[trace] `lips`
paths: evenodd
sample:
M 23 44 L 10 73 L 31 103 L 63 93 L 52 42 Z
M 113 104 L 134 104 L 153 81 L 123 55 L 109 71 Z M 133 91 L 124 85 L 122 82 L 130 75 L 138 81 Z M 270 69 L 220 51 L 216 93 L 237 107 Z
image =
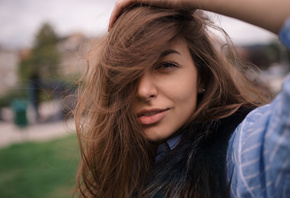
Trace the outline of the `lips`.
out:
M 137 114 L 139 120 L 142 125 L 151 125 L 157 123 L 163 119 L 166 115 L 169 109 L 150 109 L 152 110 L 147 110 L 141 111 L 141 112 Z

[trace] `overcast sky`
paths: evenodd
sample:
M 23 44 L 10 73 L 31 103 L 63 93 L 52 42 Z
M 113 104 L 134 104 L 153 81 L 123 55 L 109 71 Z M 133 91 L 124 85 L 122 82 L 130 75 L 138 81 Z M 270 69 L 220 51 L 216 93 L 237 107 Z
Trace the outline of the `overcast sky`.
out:
M 115 0 L 0 0 L 0 45 L 15 47 L 30 47 L 33 45 L 34 37 L 43 22 L 48 22 L 53 25 L 57 34 L 61 36 L 76 32 L 82 32 L 88 36 L 94 37 L 105 32 L 107 28 L 110 14 L 114 6 Z M 235 43 L 240 44 L 264 43 L 276 37 L 274 35 L 266 31 L 247 24 L 227 17 L 215 16 L 214 20 L 226 30 Z

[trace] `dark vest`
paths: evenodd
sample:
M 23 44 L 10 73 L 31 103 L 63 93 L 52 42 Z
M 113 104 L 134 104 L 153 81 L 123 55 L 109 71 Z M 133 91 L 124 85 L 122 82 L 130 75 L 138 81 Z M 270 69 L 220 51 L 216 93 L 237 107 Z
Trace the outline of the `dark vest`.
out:
M 235 129 L 244 118 L 249 113 L 250 109 L 240 109 L 234 114 L 226 118 L 216 121 L 200 124 L 191 124 L 180 131 L 182 135 L 180 140 L 176 147 L 167 154 L 154 168 L 147 184 L 147 192 L 151 195 L 146 197 L 196 197 L 210 197 L 219 198 L 229 197 L 229 185 L 226 181 L 226 158 L 228 142 Z

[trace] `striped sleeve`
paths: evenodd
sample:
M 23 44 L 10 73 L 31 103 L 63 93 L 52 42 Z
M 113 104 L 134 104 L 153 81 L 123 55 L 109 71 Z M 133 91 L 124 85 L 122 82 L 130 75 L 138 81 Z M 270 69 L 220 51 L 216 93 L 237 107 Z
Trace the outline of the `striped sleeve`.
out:
M 265 106 L 258 108 L 250 113 L 241 124 L 237 128 L 229 143 L 228 152 L 228 177 L 230 184 L 232 197 L 275 197 L 280 198 L 285 197 L 290 197 L 290 75 L 284 82 L 282 91 L 273 102 Z
M 290 28 L 290 15 L 286 20 L 283 27 L 282 28 L 279 33 L 280 40 L 289 50 L 290 48 L 290 30 L 289 32 Z

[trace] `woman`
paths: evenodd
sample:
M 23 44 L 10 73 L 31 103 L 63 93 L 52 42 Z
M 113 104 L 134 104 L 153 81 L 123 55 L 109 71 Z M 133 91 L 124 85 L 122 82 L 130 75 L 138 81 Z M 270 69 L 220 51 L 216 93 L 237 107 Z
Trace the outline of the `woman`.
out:
M 267 103 L 267 95 L 259 89 L 260 84 L 255 84 L 243 74 L 247 68 L 242 64 L 239 68 L 235 55 L 227 58 L 213 42 L 207 27 L 214 26 L 199 12 L 177 11 L 144 6 L 134 6 L 124 11 L 104 39 L 93 44 L 93 49 L 88 57 L 90 67 L 82 95 L 78 105 L 76 118 L 78 135 L 81 143 L 82 161 L 79 173 L 79 183 L 80 197 L 226 197 L 234 194 L 235 189 L 239 189 L 239 177 L 232 177 L 240 172 L 236 170 L 239 164 L 232 166 L 235 161 L 227 158 L 236 149 L 231 149 L 232 144 L 239 133 L 232 135 L 233 131 L 244 118 L 248 112 L 257 107 Z M 230 47 L 227 51 L 231 52 Z

